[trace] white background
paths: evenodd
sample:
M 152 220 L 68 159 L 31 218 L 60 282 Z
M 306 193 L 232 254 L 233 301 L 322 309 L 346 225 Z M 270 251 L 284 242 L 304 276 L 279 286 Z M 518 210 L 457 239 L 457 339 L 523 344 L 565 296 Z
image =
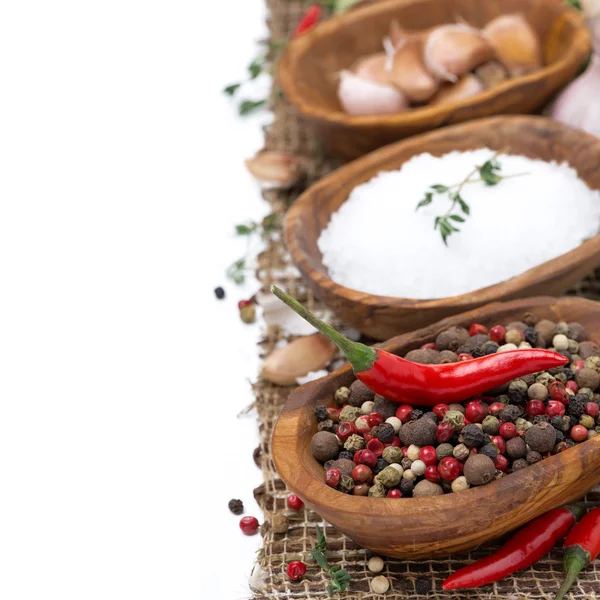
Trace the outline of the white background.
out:
M 258 366 L 255 343 L 260 326 L 244 326 L 237 318 L 236 300 L 255 291 L 255 282 L 240 290 L 227 283 L 227 300 L 216 302 L 212 288 L 225 284 L 224 268 L 243 253 L 245 244 L 231 235 L 234 223 L 259 217 L 268 211 L 241 161 L 262 145 L 260 125 L 269 115 L 240 119 L 221 91 L 223 85 L 241 78 L 257 50 L 255 41 L 266 34 L 262 0 L 86 0 L 5 0 L 0 7 L 0 593 L 2 600 L 59 598 L 63 600 L 241 599 L 250 595 L 246 582 L 260 537 L 244 538 L 226 505 L 231 496 L 244 499 L 248 513 L 261 518 L 251 491 L 262 479 L 251 458 L 257 439 L 255 415 L 239 420 L 235 415 L 252 401 L 249 383 Z M 248 97 L 264 95 L 269 83 L 263 80 L 244 92 Z

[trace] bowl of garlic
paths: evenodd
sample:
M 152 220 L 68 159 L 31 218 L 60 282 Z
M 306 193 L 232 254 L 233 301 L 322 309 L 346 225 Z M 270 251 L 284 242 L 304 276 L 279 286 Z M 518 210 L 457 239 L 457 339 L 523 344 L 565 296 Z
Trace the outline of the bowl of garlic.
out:
M 330 153 L 345 159 L 352 159 L 394 141 L 443 126 L 498 114 L 537 112 L 577 75 L 591 51 L 591 36 L 582 15 L 564 3 L 544 0 L 507 0 L 499 1 L 463 0 L 390 0 L 373 4 L 330 19 L 290 42 L 279 63 L 279 77 L 282 89 L 291 103 L 316 126 Z

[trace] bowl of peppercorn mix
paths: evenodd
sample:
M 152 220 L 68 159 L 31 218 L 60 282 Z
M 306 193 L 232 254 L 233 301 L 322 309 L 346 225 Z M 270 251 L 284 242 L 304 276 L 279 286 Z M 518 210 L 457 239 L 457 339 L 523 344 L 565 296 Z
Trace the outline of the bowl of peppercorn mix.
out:
M 449 318 L 423 329 L 388 340 L 381 348 L 415 363 L 430 364 L 452 363 L 517 349 L 546 348 L 560 353 L 569 361 L 563 366 L 519 377 L 464 402 L 423 407 L 393 402 L 369 390 L 347 367 L 297 389 L 287 402 L 276 425 L 272 443 L 276 469 L 290 488 L 311 508 L 359 544 L 378 553 L 401 558 L 427 558 L 465 551 L 493 540 L 553 508 L 580 498 L 600 481 L 600 344 L 600 304 L 586 299 L 541 297 L 493 304 Z

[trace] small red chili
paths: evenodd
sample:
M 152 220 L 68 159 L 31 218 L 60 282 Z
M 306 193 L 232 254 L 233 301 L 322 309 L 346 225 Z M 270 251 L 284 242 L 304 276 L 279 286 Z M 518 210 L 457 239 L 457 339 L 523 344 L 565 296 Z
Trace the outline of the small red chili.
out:
M 487 334 L 488 330 L 484 325 L 476 323 L 474 323 L 470 326 L 469 331 L 469 335 L 472 336 L 479 334 Z
M 510 422 L 505 422 L 500 425 L 499 432 L 501 436 L 505 439 L 511 439 L 517 435 L 517 430 L 515 424 Z
M 432 411 L 436 416 L 440 421 L 449 410 L 449 406 L 446 404 L 439 404 L 435 406 L 434 406 L 432 410 Z
M 410 417 L 413 411 L 413 407 L 404 403 L 403 405 L 399 406 L 396 410 L 395 416 L 403 423 L 407 423 L 410 419 Z
M 290 580 L 295 582 L 301 580 L 305 574 L 307 569 L 304 563 L 300 561 L 291 561 L 288 565 L 287 570 L 287 574 Z
M 451 457 L 444 457 L 440 462 L 438 466 L 438 471 L 440 476 L 447 481 L 451 481 L 457 478 L 460 474 L 460 464 L 455 458 Z
M 415 363 L 380 349 L 355 342 L 343 336 L 332 327 L 319 319 L 299 303 L 276 286 L 272 286 L 271 290 L 275 295 L 339 347 L 351 364 L 357 378 L 372 391 L 390 400 L 403 403 L 413 403 L 433 407 L 441 402 L 446 403 L 460 402 L 485 392 L 521 376 L 565 365 L 569 360 L 555 351 L 535 348 L 490 354 L 468 361 L 440 364 L 425 364 Z
M 337 436 L 343 441 L 346 441 L 349 436 L 356 433 L 356 428 L 353 422 L 344 422 L 339 425 L 337 432 Z
M 328 469 L 325 473 L 325 480 L 326 484 L 333 488 L 337 487 L 341 478 L 342 472 L 338 469 Z
M 371 427 L 375 427 L 383 423 L 383 418 L 381 414 L 377 413 L 372 413 L 368 415 L 367 414 L 367 419 Z
M 454 428 L 451 423 L 447 422 L 442 422 L 437 425 L 436 430 L 436 439 L 439 443 L 443 443 L 448 442 L 454 433 Z
M 496 325 L 490 329 L 489 335 L 491 340 L 497 343 L 502 343 L 504 340 L 506 332 L 506 328 L 500 325 Z
M 304 33 L 314 27 L 318 21 L 323 11 L 323 7 L 319 4 L 315 4 L 310 6 L 301 19 L 296 28 L 292 36 L 295 37 Z
M 570 435 L 572 439 L 576 442 L 581 442 L 586 440 L 588 436 L 588 430 L 584 426 L 580 425 L 576 425 L 571 428 Z
M 600 552 L 600 507 L 597 507 L 586 514 L 581 520 L 569 533 L 564 544 L 563 566 L 565 574 L 565 580 L 558 593 L 555 600 L 561 600 L 576 580 L 579 572 L 590 564 L 597 557 Z
M 554 547 L 558 541 L 564 537 L 582 512 L 577 506 L 555 509 L 532 521 L 520 530 L 498 550 L 493 554 L 461 568 L 445 580 L 441 587 L 445 590 L 475 588 L 495 582 L 538 561 Z
M 387 494 L 387 497 L 394 498 L 401 498 L 402 496 L 401 491 L 398 489 L 390 489 Z
M 289 494 L 287 500 L 287 504 L 290 509 L 297 511 L 301 510 L 304 506 L 304 504 L 302 500 L 295 494 Z
M 258 520 L 254 517 L 250 516 L 246 516 L 241 519 L 239 523 L 240 528 L 245 535 L 251 536 L 256 534 L 259 528 L 259 524 Z
M 374 453 L 376 457 L 380 457 L 383 453 L 384 447 L 383 443 L 377 438 L 372 438 L 367 444 L 367 449 Z

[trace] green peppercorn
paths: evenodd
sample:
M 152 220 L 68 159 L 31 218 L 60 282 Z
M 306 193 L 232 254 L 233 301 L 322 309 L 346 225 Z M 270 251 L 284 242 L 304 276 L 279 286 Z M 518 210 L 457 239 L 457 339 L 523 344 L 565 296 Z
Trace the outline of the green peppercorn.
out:
M 340 422 L 354 422 L 362 414 L 360 408 L 354 407 L 349 405 L 344 407 L 340 413 Z
M 568 347 L 567 349 L 570 354 L 574 354 L 578 353 L 579 347 L 579 343 L 572 339 L 568 339 Z
M 470 451 L 465 444 L 461 443 L 454 447 L 452 453 L 453 457 L 459 460 L 464 460 L 469 457 Z
M 592 417 L 588 415 L 582 415 L 580 419 L 579 423 L 587 429 L 593 429 L 595 425 L 595 419 Z
M 456 410 L 448 410 L 444 416 L 443 421 L 448 422 L 456 429 L 464 427 L 464 414 Z
M 536 382 L 548 387 L 555 379 L 553 376 L 546 372 L 542 372 L 541 374 L 536 377 Z
M 387 496 L 387 491 L 383 484 L 379 481 L 374 481 L 373 485 L 369 488 L 368 495 L 370 497 L 378 497 L 382 498 Z
M 484 419 L 482 423 L 482 427 L 484 432 L 492 436 L 497 435 L 499 431 L 500 423 L 497 417 L 491 415 L 487 415 Z
M 402 451 L 400 447 L 394 446 L 387 446 L 383 451 L 382 457 L 390 464 L 395 463 L 401 463 L 404 456 Z
M 517 430 L 521 430 L 525 431 L 534 424 L 522 417 L 520 417 L 516 419 L 515 424 Z
M 355 452 L 364 448 L 366 444 L 363 437 L 357 434 L 351 434 L 346 440 L 344 444 L 344 449 L 351 452 Z
M 440 462 L 443 458 L 452 456 L 454 448 L 451 443 L 443 443 L 436 447 L 436 456 Z
M 335 398 L 336 402 L 340 405 L 343 405 L 347 403 L 350 392 L 349 388 L 347 387 L 341 387 L 336 390 L 335 394 Z
M 581 387 L 578 392 L 578 395 L 582 395 L 586 397 L 588 402 L 589 401 L 593 401 L 594 392 L 589 388 L 587 387 Z
M 348 494 L 352 493 L 355 486 L 355 482 L 353 480 L 351 476 L 346 475 L 342 475 L 340 479 L 339 485 L 338 489 L 342 492 Z
M 389 488 L 396 486 L 400 481 L 402 477 L 397 469 L 390 466 L 388 466 L 375 476 L 375 481 L 380 483 Z
M 589 358 L 585 359 L 584 365 L 586 369 L 587 368 L 593 369 L 597 371 L 600 371 L 600 356 L 590 356 Z

